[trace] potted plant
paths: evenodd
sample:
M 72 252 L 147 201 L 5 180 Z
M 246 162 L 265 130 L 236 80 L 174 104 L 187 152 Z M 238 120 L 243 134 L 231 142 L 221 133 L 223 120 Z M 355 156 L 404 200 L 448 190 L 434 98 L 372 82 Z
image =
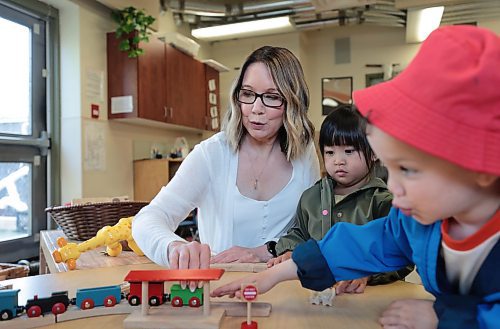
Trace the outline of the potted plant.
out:
M 148 29 L 155 20 L 155 18 L 147 14 L 142 10 L 137 9 L 133 7 L 128 7 L 121 10 L 112 11 L 112 18 L 119 24 L 115 32 L 117 38 L 123 38 L 119 46 L 120 50 L 128 52 L 128 57 L 135 58 L 144 53 L 144 49 L 139 48 L 139 43 L 142 41 L 150 41 L 148 36 L 150 33 Z

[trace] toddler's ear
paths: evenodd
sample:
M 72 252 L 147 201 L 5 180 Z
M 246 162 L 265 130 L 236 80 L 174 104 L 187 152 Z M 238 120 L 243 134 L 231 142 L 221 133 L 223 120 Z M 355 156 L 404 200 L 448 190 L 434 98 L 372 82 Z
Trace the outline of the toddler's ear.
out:
M 499 182 L 500 177 L 492 174 L 481 173 L 477 173 L 476 176 L 476 180 L 477 184 L 481 187 L 489 187 L 496 183 L 498 180 Z

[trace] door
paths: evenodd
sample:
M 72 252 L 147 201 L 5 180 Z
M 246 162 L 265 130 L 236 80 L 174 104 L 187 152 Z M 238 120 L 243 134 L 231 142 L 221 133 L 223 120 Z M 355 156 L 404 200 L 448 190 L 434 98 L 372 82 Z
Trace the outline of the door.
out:
M 150 37 L 149 43 L 141 43 L 141 47 L 145 50 L 145 53 L 139 56 L 138 61 L 138 105 L 139 117 L 157 121 L 165 121 L 168 115 L 165 100 L 165 52 L 164 43 L 156 38 Z
M 25 10 L 19 10 L 10 1 L 0 1 L 0 39 L 6 48 L 0 52 L 0 125 L 0 262 L 10 262 L 38 256 L 39 231 L 46 228 L 47 222 L 44 210 L 47 204 L 47 159 L 50 143 L 47 133 L 46 82 L 45 74 L 46 46 L 45 22 Z
M 201 129 L 204 129 L 203 120 L 199 115 L 200 111 L 205 110 L 205 105 L 200 105 L 201 103 L 205 104 L 204 73 L 203 64 L 178 50 L 168 44 L 165 45 L 166 65 L 166 91 L 168 114 L 167 121 L 168 123 Z M 201 92 L 204 95 L 200 96 Z

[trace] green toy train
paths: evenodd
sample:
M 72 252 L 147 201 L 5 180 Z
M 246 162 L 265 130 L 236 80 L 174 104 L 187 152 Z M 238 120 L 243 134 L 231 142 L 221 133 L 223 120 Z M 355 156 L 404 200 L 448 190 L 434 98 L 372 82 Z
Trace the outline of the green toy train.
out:
M 194 292 L 192 292 L 187 288 L 183 289 L 179 284 L 174 284 L 171 286 L 169 295 L 164 293 L 164 282 L 150 282 L 148 292 L 148 304 L 151 306 L 157 306 L 167 302 L 170 302 L 172 306 L 177 307 L 187 306 L 196 307 L 203 305 L 203 288 L 196 288 Z M 141 298 L 142 286 L 142 282 L 130 282 L 130 292 L 127 298 L 130 305 L 135 306 L 142 303 Z

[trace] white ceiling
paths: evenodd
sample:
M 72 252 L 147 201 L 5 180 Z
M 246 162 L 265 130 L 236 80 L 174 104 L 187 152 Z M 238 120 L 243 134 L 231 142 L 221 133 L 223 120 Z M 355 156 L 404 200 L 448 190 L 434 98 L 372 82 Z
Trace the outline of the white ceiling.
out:
M 298 30 L 318 29 L 344 25 L 367 24 L 404 27 L 406 23 L 406 9 L 409 8 L 445 5 L 442 24 L 455 24 L 472 23 L 478 20 L 500 18 L 500 0 L 477 0 L 473 1 L 457 0 L 301 0 L 275 1 L 263 0 L 257 1 L 223 0 L 96 0 L 111 8 L 123 8 L 127 6 L 133 6 L 144 9 L 154 17 L 162 11 L 172 11 L 177 24 L 187 23 L 194 28 L 280 16 L 289 15 Z

